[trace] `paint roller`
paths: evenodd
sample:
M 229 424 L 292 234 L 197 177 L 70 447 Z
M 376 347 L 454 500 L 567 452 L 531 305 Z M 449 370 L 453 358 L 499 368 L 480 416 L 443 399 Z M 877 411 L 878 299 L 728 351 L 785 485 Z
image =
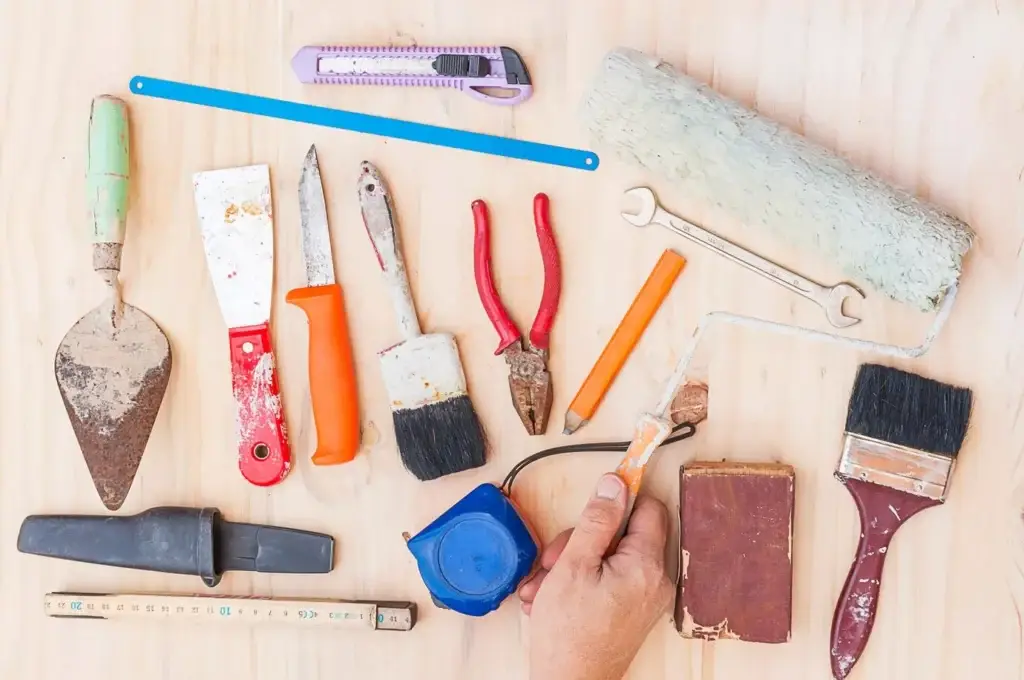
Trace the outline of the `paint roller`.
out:
M 910 358 L 925 354 L 950 314 L 964 259 L 974 240 L 973 230 L 960 219 L 852 164 L 831 151 L 715 92 L 712 88 L 639 51 L 619 47 L 605 57 L 582 105 L 582 119 L 596 146 L 665 180 L 686 199 L 719 208 L 749 229 L 762 229 L 795 248 L 816 253 L 841 267 L 846 275 L 899 302 L 936 315 L 922 345 L 907 347 L 880 343 L 723 312 L 713 312 L 702 318 L 654 410 L 641 417 L 632 444 L 618 470 L 629 483 L 634 498 L 649 458 L 672 429 L 667 411 L 705 331 L 720 322 L 843 344 L 868 352 Z
M 974 232 L 963 221 L 866 171 L 856 167 L 829 150 L 715 92 L 710 87 L 638 51 L 621 48 L 608 53 L 583 104 L 583 119 L 596 144 L 664 179 L 686 198 L 721 208 L 749 228 L 763 229 L 792 246 L 817 253 L 842 267 L 846 274 L 897 301 L 935 312 L 960 274 L 963 260 L 972 243 Z

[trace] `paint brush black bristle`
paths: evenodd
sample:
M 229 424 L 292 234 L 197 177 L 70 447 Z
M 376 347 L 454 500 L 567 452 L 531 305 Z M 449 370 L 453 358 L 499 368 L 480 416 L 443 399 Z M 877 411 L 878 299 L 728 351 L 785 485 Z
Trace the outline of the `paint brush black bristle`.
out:
M 482 427 L 468 395 L 463 395 L 412 409 L 402 409 L 394 412 L 393 417 L 397 443 L 402 461 L 406 468 L 419 479 L 425 481 L 436 479 L 443 476 L 483 466 L 485 462 L 485 440 Z
M 897 369 L 875 364 L 865 364 L 860 367 L 851 395 L 845 430 L 850 433 L 931 453 L 953 457 L 957 455 L 966 436 L 972 404 L 972 393 L 970 389 L 953 386 Z

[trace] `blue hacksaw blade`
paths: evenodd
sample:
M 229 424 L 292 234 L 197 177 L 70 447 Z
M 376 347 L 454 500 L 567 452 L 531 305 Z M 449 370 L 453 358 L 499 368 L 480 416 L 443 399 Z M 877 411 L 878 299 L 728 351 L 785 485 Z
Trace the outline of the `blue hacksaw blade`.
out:
M 173 81 L 136 75 L 130 82 L 130 90 L 133 94 L 310 124 L 511 158 L 589 171 L 595 170 L 600 163 L 596 152 L 516 139 L 301 103 Z

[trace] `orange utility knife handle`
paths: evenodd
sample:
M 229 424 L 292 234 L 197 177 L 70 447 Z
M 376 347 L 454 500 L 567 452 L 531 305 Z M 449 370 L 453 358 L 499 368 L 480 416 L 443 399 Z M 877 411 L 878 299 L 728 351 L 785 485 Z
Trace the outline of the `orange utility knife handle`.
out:
M 293 289 L 286 294 L 286 302 L 296 305 L 306 313 L 309 323 L 309 378 L 313 412 L 317 436 L 317 447 L 311 461 L 317 465 L 332 465 L 350 462 L 356 455 L 360 445 L 360 420 L 357 383 L 342 291 L 338 284 Z

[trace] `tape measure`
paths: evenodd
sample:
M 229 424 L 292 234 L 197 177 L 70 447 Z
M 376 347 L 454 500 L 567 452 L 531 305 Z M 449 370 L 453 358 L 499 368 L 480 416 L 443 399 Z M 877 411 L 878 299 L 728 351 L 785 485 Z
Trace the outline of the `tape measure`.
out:
M 421 577 L 430 592 L 435 604 L 470 616 L 482 616 L 496 609 L 506 597 L 512 594 L 530 572 L 540 550 L 529 527 L 510 499 L 494 484 L 485 483 L 477 487 L 415 536 L 408 539 L 407 547 L 416 558 Z
M 261 598 L 257 597 L 182 596 L 147 594 L 91 594 L 62 592 L 47 594 L 44 598 L 44 612 L 54 618 L 208 621 L 239 624 L 272 623 L 292 625 L 372 630 L 407 631 L 415 626 L 416 604 L 408 602 L 384 602 Z

